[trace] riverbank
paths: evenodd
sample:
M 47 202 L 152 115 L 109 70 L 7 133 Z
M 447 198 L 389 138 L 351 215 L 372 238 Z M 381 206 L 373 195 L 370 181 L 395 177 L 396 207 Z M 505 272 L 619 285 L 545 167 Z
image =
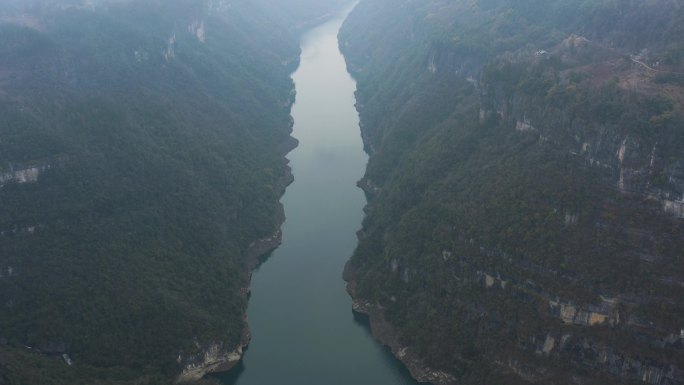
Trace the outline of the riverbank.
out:
M 290 186 L 282 200 L 287 218 L 282 228 L 282 243 L 252 277 L 248 309 L 249 327 L 254 336 L 241 362 L 230 372 L 213 376 L 225 385 L 251 385 L 274 384 L 287 385 L 310 384 L 342 385 L 355 384 L 394 385 L 416 385 L 408 372 L 384 347 L 377 343 L 350 312 L 352 302 L 345 291 L 340 275 L 356 243 L 355 233 L 363 218 L 364 195 L 354 184 L 362 176 L 367 160 L 358 131 L 358 116 L 354 106 L 355 84 L 347 72 L 337 44 L 337 33 L 345 15 L 341 16 L 312 30 L 302 38 L 300 66 L 292 76 L 296 89 L 296 101 L 291 111 L 294 121 L 293 134 L 301 144 L 287 156 L 297 180 Z
M 356 292 L 357 283 L 354 277 L 355 273 L 350 260 L 344 265 L 343 278 L 346 283 L 346 290 L 352 299 L 352 311 L 367 316 L 373 337 L 383 345 L 389 347 L 395 358 L 402 362 L 416 381 L 438 385 L 453 385 L 457 383 L 455 377 L 448 373 L 434 369 L 425 364 L 419 355 L 415 353 L 408 347 L 401 344 L 397 333 L 393 325 L 384 318 L 384 310 L 380 304 L 369 302 L 359 297 Z M 380 192 L 380 188 L 375 185 L 369 177 L 365 176 L 357 182 L 357 186 L 363 190 L 367 201 L 364 211 L 367 215 L 372 207 L 374 197 Z M 364 143 L 364 150 L 369 156 L 371 153 L 370 148 L 367 142 L 367 135 L 364 131 L 361 123 L 361 136 Z M 364 235 L 363 228 L 357 232 L 357 237 L 361 239 Z
M 184 363 L 181 373 L 176 380 L 176 384 L 189 383 L 200 380 L 208 374 L 226 372 L 234 368 L 242 359 L 243 355 L 251 340 L 251 333 L 246 312 L 242 314 L 243 328 L 239 343 L 235 346 L 229 347 L 220 342 L 215 342 L 205 347 L 201 348 L 199 353 L 184 358 L 180 352 L 177 360 L 179 364 Z M 244 297 L 246 303 L 249 299 L 252 276 L 255 270 L 266 258 L 273 251 L 282 243 L 282 226 L 286 219 L 283 204 L 279 202 L 273 217 L 273 231 L 270 236 L 253 241 L 248 247 L 245 253 L 246 258 L 245 285 L 240 294 Z M 290 184 L 295 180 L 290 167 L 286 166 L 284 174 L 279 178 L 278 185 L 281 199 Z M 283 161 L 288 162 L 285 156 L 298 146 L 298 141 L 290 135 L 280 149 L 283 155 Z
M 383 314 L 384 310 L 380 304 L 370 302 L 356 296 L 356 282 L 354 278 L 354 272 L 349 263 L 347 263 L 344 268 L 343 277 L 347 284 L 346 289 L 352 299 L 352 311 L 368 316 L 371 332 L 374 338 L 382 344 L 389 347 L 393 355 L 405 365 L 414 379 L 420 382 L 427 383 L 431 383 L 435 385 L 457 385 L 456 378 L 448 373 L 433 369 L 426 365 L 423 360 L 408 347 L 401 344 L 398 337 L 398 334 L 392 324 L 385 319 Z

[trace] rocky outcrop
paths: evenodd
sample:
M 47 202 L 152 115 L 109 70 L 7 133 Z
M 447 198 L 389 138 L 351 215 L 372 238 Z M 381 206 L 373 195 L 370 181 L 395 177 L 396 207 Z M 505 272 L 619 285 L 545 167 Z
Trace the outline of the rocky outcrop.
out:
M 175 32 L 171 33 L 167 41 L 167 42 L 166 46 L 162 52 L 164 59 L 168 62 L 174 58 L 175 58 L 175 51 L 176 41 L 177 41 Z
M 205 25 L 204 20 L 195 20 L 195 21 L 191 23 L 188 27 L 188 32 L 195 36 L 200 43 L 204 43 L 205 41 Z
M 31 166 L 26 166 L 10 167 L 9 171 L 0 174 L 0 187 L 1 187 L 10 182 L 23 183 L 30 183 L 37 182 L 40 175 L 44 172 L 52 167 L 51 163 L 42 164 Z
M 183 352 L 179 352 L 177 359 L 182 368 L 182 373 L 176 378 L 176 383 L 181 383 L 195 381 L 199 380 L 209 373 L 222 372 L 232 369 L 240 360 L 244 351 L 248 346 L 251 336 L 245 319 L 245 326 L 240 343 L 235 347 L 228 347 L 222 342 L 213 342 L 205 346 L 201 346 L 197 341 L 195 345 L 199 352 L 185 356 Z
M 521 90 L 512 91 L 510 85 L 495 78 L 505 73 L 507 66 L 521 70 L 535 65 L 541 59 L 530 53 L 512 58 L 502 59 L 499 69 L 490 73 L 484 71 L 477 86 L 480 94 L 480 123 L 490 119 L 497 119 L 504 125 L 511 127 L 521 134 L 539 137 L 539 145 L 553 146 L 569 155 L 571 161 L 581 161 L 601 175 L 605 183 L 626 194 L 635 194 L 646 200 L 657 202 L 663 212 L 677 218 L 684 218 L 684 165 L 677 155 L 677 135 L 661 121 L 671 119 L 677 108 L 676 103 L 669 105 L 665 103 L 648 118 L 653 127 L 649 128 L 650 132 L 634 130 L 632 121 L 599 122 L 594 115 L 576 113 L 567 103 L 553 104 L 550 94 L 542 98 L 534 93 Z M 585 38 L 570 36 L 547 54 L 561 59 L 570 68 L 556 73 L 557 79 L 552 91 L 562 90 L 579 99 L 592 97 L 589 84 L 594 84 L 607 73 L 613 76 L 613 92 L 617 95 L 622 92 L 632 92 L 643 100 L 639 103 L 657 103 L 652 98 L 654 94 L 683 93 L 681 88 L 658 83 L 653 74 L 640 67 L 627 67 L 627 58 L 606 57 L 594 63 L 575 63 L 582 55 L 573 48 L 589 44 Z M 629 103 L 623 99 L 615 98 L 614 103 Z M 591 82 L 579 80 L 592 78 Z M 604 52 L 609 51 L 604 47 L 600 47 Z M 598 49 L 597 43 L 590 43 Z M 603 83 L 604 88 L 612 87 Z M 644 88 L 640 93 L 639 86 Z
M 35 160 L 28 162 L 9 162 L 1 167 L 0 168 L 0 188 L 9 183 L 17 183 L 21 184 L 28 183 L 33 183 L 37 182 L 42 174 L 55 167 L 63 166 L 69 159 L 69 157 L 65 155 L 59 155 L 54 157 L 45 159 Z

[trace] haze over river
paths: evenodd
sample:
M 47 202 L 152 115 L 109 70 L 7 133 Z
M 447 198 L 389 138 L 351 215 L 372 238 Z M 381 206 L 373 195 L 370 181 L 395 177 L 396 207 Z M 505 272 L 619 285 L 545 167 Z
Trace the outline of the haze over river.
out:
M 241 364 L 230 372 L 219 376 L 224 384 L 236 385 L 390 385 L 415 384 L 404 367 L 384 348 L 373 339 L 363 317 L 356 320 L 341 277 L 344 264 L 351 255 L 357 242 L 355 233 L 361 226 L 365 196 L 356 184 L 363 174 L 367 160 L 360 134 L 354 96 L 355 83 L 346 70 L 344 60 L 338 49 L 337 34 L 347 12 L 309 32 L 302 39 L 301 65 L 293 75 L 297 91 L 296 102 L 293 107 L 294 135 L 301 143 L 289 155 L 295 180 L 282 199 L 287 219 L 283 226 L 283 243 L 253 275 L 248 313 L 252 340 Z

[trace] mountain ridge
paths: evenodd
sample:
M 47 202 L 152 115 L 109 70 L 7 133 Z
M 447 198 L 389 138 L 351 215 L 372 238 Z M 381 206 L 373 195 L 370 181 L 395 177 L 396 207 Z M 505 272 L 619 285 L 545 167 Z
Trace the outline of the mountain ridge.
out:
M 610 2 L 408 1 L 399 6 L 389 1 L 362 1 L 340 32 L 340 45 L 358 85 L 357 102 L 366 149 L 372 157 L 361 183 L 370 199 L 358 247 L 344 274 L 356 303 L 375 308 L 394 329 L 399 351 L 410 352 L 430 371 L 443 372 L 453 377 L 433 380 L 437 383 L 638 383 L 667 384 L 682 383 L 681 322 L 681 220 L 678 209 L 681 186 L 681 89 L 672 73 L 681 72 L 681 5 L 673 2 Z M 659 74 L 635 62 L 657 65 Z
M 255 253 L 265 253 L 279 244 L 278 229 L 283 220 L 279 199 L 292 177 L 284 155 L 295 146 L 289 110 L 295 98 L 290 74 L 298 64 L 300 28 L 292 27 L 336 6 L 333 2 L 291 1 L 289 5 L 260 1 L 38 1 L 4 1 L 0 11 L 0 112 L 4 119 L 0 144 L 0 272 L 0 383 L 44 383 L 135 384 L 169 383 L 186 368 L 206 361 L 207 354 L 234 360 L 228 353 L 247 343 L 246 311 L 250 270 L 255 266 Z M 197 380 L 206 372 L 204 368 L 186 379 Z

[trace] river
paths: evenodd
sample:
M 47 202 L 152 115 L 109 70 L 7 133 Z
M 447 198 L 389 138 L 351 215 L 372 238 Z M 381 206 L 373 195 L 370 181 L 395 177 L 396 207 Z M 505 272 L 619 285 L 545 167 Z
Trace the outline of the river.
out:
M 360 138 L 358 115 L 354 107 L 355 82 L 348 74 L 337 44 L 337 33 L 347 12 L 337 18 L 309 31 L 302 39 L 301 64 L 293 76 L 297 92 L 296 101 L 292 110 L 294 121 L 293 135 L 301 142 L 289 155 L 295 180 L 288 188 L 282 200 L 287 218 L 283 226 L 283 243 L 253 274 L 248 316 L 253 338 L 241 364 L 231 371 L 217 377 L 226 385 L 384 385 L 416 384 L 401 363 L 373 339 L 363 317 L 355 317 L 341 277 L 344 265 L 353 252 L 357 241 L 355 233 L 360 227 L 363 216 L 364 194 L 355 184 L 363 174 L 367 161 Z

